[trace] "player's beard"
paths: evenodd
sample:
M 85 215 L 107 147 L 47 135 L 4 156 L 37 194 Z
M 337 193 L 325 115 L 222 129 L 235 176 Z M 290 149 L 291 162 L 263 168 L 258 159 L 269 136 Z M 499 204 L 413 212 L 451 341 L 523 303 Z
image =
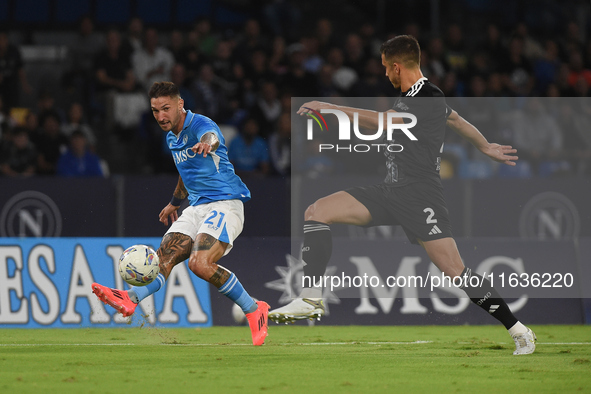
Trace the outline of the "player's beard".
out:
M 400 89 L 401 85 L 401 83 L 400 78 L 393 77 L 390 81 L 394 88 L 396 89 Z
M 161 129 L 166 132 L 173 131 L 176 127 L 178 125 L 179 117 L 180 119 L 180 114 L 177 114 L 176 122 L 173 121 L 173 119 L 169 119 L 167 123 L 163 124 L 165 125 L 160 124 Z

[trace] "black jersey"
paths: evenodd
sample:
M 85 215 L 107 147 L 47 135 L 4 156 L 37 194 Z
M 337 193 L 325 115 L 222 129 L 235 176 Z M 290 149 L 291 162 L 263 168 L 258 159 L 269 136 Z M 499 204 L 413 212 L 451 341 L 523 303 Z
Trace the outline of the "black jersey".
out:
M 416 182 L 428 180 L 440 183 L 439 173 L 447 118 L 452 110 L 447 106 L 443 92 L 435 85 L 425 78 L 421 78 L 407 91 L 402 93 L 397 99 L 392 109 L 398 112 L 412 113 L 417 119 L 416 125 L 408 130 L 417 138 L 417 141 L 411 141 L 402 130 L 395 130 L 390 141 L 403 146 L 403 150 L 396 154 L 385 149 L 387 175 L 384 181 L 392 186 L 401 186 Z M 406 124 L 411 121 L 405 118 Z

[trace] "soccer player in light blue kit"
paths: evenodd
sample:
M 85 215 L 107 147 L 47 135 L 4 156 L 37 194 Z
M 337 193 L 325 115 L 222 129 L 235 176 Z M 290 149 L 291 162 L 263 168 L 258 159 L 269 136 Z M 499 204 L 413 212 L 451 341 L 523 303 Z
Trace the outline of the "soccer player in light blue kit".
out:
M 217 124 L 207 117 L 186 110 L 177 86 L 170 82 L 155 82 L 149 92 L 152 112 L 162 130 L 167 132 L 167 143 L 180 176 L 171 201 L 160 213 L 159 220 L 167 226 L 169 217 L 172 223 L 165 235 L 157 252 L 160 260 L 160 272 L 156 280 L 144 287 L 133 287 L 127 291 L 112 289 L 93 282 L 92 289 L 99 299 L 115 308 L 126 317 L 132 315 L 140 301 L 161 289 L 174 266 L 188 258 L 188 265 L 193 273 L 212 284 L 223 294 L 240 306 L 248 319 L 254 346 L 262 345 L 267 335 L 267 318 L 269 305 L 262 301 L 255 301 L 244 289 L 234 273 L 217 264 L 218 259 L 230 252 L 234 241 L 242 231 L 244 219 L 243 202 L 250 200 L 250 191 L 235 173 L 232 165 L 228 159 L 224 138 Z M 188 197 L 190 204 L 179 217 L 177 211 L 183 200 Z

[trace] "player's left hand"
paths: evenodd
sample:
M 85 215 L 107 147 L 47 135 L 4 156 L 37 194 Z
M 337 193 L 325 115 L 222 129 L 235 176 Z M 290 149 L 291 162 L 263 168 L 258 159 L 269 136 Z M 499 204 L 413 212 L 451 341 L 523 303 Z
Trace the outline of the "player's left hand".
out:
M 195 153 L 198 154 L 203 154 L 203 157 L 206 157 L 208 153 L 210 153 L 212 148 L 210 144 L 200 142 L 196 144 L 190 149 Z
M 517 164 L 514 162 L 518 160 L 518 156 L 511 155 L 518 151 L 509 145 L 502 145 L 495 143 L 490 143 L 480 151 L 493 160 L 507 165 L 514 166 Z
M 168 225 L 168 218 L 170 217 L 171 224 L 178 220 L 178 211 L 179 207 L 178 206 L 174 206 L 169 203 L 160 213 L 159 216 L 159 221 L 163 223 L 164 225 Z
M 298 115 L 305 115 L 314 111 L 319 111 L 319 110 L 324 108 L 325 109 L 332 107 L 333 107 L 333 105 L 329 103 L 318 101 L 312 101 L 305 103 L 301 106 L 297 112 Z

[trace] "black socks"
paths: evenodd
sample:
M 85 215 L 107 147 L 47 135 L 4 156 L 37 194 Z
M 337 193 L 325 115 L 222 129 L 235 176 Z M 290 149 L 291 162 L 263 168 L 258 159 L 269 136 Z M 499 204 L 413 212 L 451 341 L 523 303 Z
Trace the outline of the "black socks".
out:
M 518 321 L 510 310 L 507 304 L 493 287 L 489 280 L 477 274 L 473 273 L 467 266 L 462 272 L 461 276 L 463 284 L 462 288 L 474 303 L 489 313 L 503 324 L 508 329 L 515 325 Z M 480 286 L 476 287 L 470 287 L 470 277 L 477 277 Z
M 314 221 L 304 221 L 304 240 L 302 250 L 302 260 L 305 262 L 304 271 L 305 276 L 312 278 L 313 283 L 318 283 L 325 272 L 332 253 L 332 237 L 330 228 L 328 224 Z

